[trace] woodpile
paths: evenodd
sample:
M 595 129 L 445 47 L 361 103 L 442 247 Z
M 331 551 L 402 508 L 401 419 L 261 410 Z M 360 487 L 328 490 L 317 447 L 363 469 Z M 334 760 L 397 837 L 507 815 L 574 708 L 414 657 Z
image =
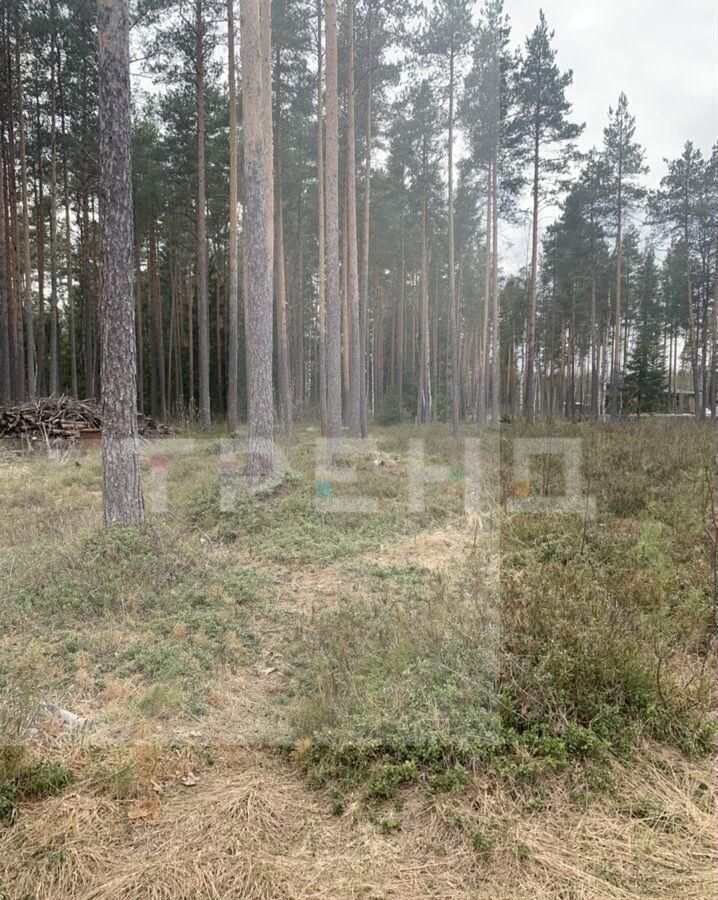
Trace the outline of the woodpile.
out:
M 65 396 L 44 398 L 14 406 L 0 407 L 0 438 L 12 438 L 34 440 L 74 440 L 100 433 L 102 425 L 101 408 L 91 401 L 80 401 Z M 139 434 L 144 437 L 154 437 L 171 434 L 169 427 L 149 416 L 139 415 L 138 420 Z

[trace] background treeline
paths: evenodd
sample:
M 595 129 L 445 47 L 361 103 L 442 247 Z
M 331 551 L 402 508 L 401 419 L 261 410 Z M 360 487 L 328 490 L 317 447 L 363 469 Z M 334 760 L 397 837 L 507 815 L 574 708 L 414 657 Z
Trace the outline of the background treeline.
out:
M 573 75 L 561 69 L 552 32 L 543 15 L 516 53 L 501 0 L 488 0 L 482 8 L 468 0 L 349 0 L 339 4 L 339 242 L 341 261 L 341 372 L 344 421 L 363 433 L 372 417 L 382 423 L 400 418 L 488 421 L 503 415 L 619 413 L 628 409 L 679 408 L 679 389 L 694 395 L 696 414 L 715 413 L 718 394 L 717 364 L 718 144 L 703 153 L 688 140 L 680 157 L 667 163 L 658 191 L 646 191 L 644 155 L 625 94 L 608 112 L 602 146 L 580 155 L 575 144 L 582 131 L 567 98 Z M 133 8 L 135 117 L 133 136 L 134 244 L 140 408 L 159 417 L 225 418 L 234 352 L 238 354 L 237 409 L 246 415 L 244 315 L 241 68 L 237 65 L 239 245 L 237 342 L 230 335 L 230 119 L 227 5 L 217 0 L 154 1 Z M 81 0 L 6 0 L 0 13 L 0 391 L 5 401 L 63 392 L 90 398 L 99 396 L 99 281 L 97 63 L 95 5 Z M 285 429 L 302 416 L 326 415 L 325 240 L 333 224 L 324 217 L 324 167 L 330 135 L 324 133 L 324 2 L 312 0 L 273 0 L 271 46 L 274 183 L 275 408 Z M 500 259 L 501 229 L 520 220 L 527 205 L 531 232 L 528 266 L 514 273 Z M 558 207 L 556 222 L 541 229 L 541 209 Z

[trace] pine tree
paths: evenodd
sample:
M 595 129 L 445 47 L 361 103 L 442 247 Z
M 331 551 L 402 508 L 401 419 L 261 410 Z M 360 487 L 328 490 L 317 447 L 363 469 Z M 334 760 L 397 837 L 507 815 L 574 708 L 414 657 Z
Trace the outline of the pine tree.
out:
M 324 105 L 323 94 L 324 80 L 323 75 L 322 6 L 323 0 L 316 0 L 317 33 L 316 38 L 317 71 L 316 94 L 316 146 L 317 226 L 317 308 L 318 330 L 318 369 L 317 373 L 320 419 L 323 436 L 327 434 L 327 376 L 326 353 L 326 286 L 325 197 L 324 142 Z
M 198 320 L 199 407 L 200 419 L 203 431 L 208 434 L 211 428 L 210 386 L 209 314 L 206 218 L 205 91 L 205 54 L 208 52 L 203 0 L 195 0 L 195 16 L 194 20 L 195 38 L 195 80 L 196 121 L 198 153 L 197 160 L 198 171 L 197 192 L 197 219 L 196 238 L 197 242 Z
M 706 165 L 701 152 L 688 140 L 680 158 L 668 162 L 668 173 L 662 178 L 659 191 L 652 198 L 652 205 L 655 216 L 661 223 L 668 226 L 673 234 L 681 241 L 684 258 L 684 285 L 685 309 L 687 314 L 689 347 L 694 387 L 696 417 L 700 420 L 705 416 L 705 407 L 702 371 L 699 350 L 698 329 L 694 295 L 692 256 L 697 243 L 701 220 L 707 214 L 708 208 L 704 202 L 706 178 Z
M 247 357 L 249 452 L 247 474 L 250 479 L 260 479 L 274 470 L 273 435 L 272 351 L 273 347 L 273 263 L 274 257 L 273 200 L 273 151 L 268 44 L 270 29 L 269 5 L 267 0 L 241 0 L 241 43 L 244 140 L 244 168 L 247 222 L 245 252 L 247 295 Z
M 635 411 L 637 415 L 654 412 L 661 408 L 666 399 L 666 371 L 662 340 L 663 311 L 660 306 L 659 293 L 659 282 L 654 249 L 650 246 L 644 255 L 639 276 L 640 290 L 640 318 L 637 337 L 626 367 L 626 373 L 623 383 L 623 407 Z
M 615 273 L 615 306 L 613 330 L 613 346 L 611 360 L 610 411 L 612 419 L 618 415 L 619 385 L 621 378 L 621 344 L 623 264 L 623 234 L 626 217 L 646 193 L 639 182 L 639 177 L 647 172 L 642 148 L 635 140 L 635 117 L 629 113 L 627 96 L 621 92 L 616 108 L 609 108 L 609 122 L 604 131 L 604 155 L 607 171 L 607 186 L 610 214 L 616 230 Z
M 26 155 L 25 122 L 23 92 L 23 74 L 21 62 L 21 40 L 19 24 L 16 26 L 15 50 L 16 54 L 17 104 L 17 112 L 19 136 L 19 149 L 23 236 L 24 311 L 25 319 L 25 372 L 27 381 L 26 394 L 29 400 L 34 401 L 36 396 L 36 375 L 33 306 L 32 301 L 32 282 L 30 243 L 30 216 L 29 211 Z
M 361 355 L 362 340 L 360 333 L 361 324 L 359 290 L 356 196 L 356 134 L 355 111 L 355 75 L 354 0 L 347 0 L 347 122 L 346 192 L 347 252 L 346 256 L 349 348 L 349 375 L 347 417 L 349 432 L 352 437 L 360 437 L 362 432 L 362 380 L 360 369 L 364 364 Z
M 10 278 L 7 251 L 5 220 L 5 208 L 0 211 L 0 395 L 5 403 L 9 403 L 12 399 L 11 341 L 9 311 L 9 286 Z M 4 207 L 5 188 L 4 183 L 4 166 L 2 162 L 3 150 L 2 130 L 0 128 L 0 203 Z
M 583 130 L 583 126 L 570 122 L 569 117 L 572 107 L 566 96 L 566 90 L 574 80 L 572 70 L 561 72 L 556 62 L 557 53 L 552 44 L 554 32 L 549 29 L 544 13 L 540 11 L 539 23 L 526 41 L 516 75 L 516 126 L 520 133 L 520 141 L 525 157 L 532 162 L 532 247 L 529 294 L 528 327 L 526 342 L 524 411 L 528 420 L 532 419 L 535 402 L 535 356 L 538 268 L 538 235 L 540 203 L 546 192 L 548 179 L 552 185 L 556 176 L 566 171 L 573 148 L 573 142 Z
M 429 306 L 430 282 L 430 237 L 431 217 L 440 196 L 444 193 L 439 174 L 441 123 L 437 121 L 435 114 L 437 98 L 428 79 L 424 79 L 409 90 L 403 107 L 408 111 L 407 133 L 405 138 L 407 143 L 407 170 L 410 175 L 410 183 L 413 212 L 420 223 L 418 280 L 419 284 L 419 294 L 417 303 L 418 365 L 416 383 L 417 396 L 416 405 L 416 419 L 419 424 L 431 422 L 434 414 L 434 389 L 431 378 L 431 352 Z
M 137 426 L 136 357 L 134 300 L 132 288 L 132 203 L 130 149 L 131 143 L 131 115 L 129 41 L 129 0 L 99 0 L 98 10 L 101 226 L 102 361 L 103 430 L 102 443 L 103 471 L 103 515 L 105 524 L 137 525 L 143 520 L 143 505 L 140 487 L 139 451 Z
M 463 124 L 468 131 L 471 168 L 482 177 L 485 198 L 483 303 L 478 350 L 479 381 L 476 402 L 476 417 L 479 424 L 485 423 L 490 407 L 493 424 L 498 424 L 500 405 L 500 364 L 498 299 L 499 281 L 498 225 L 500 216 L 511 216 L 513 203 L 523 181 L 517 168 L 518 129 L 510 125 L 509 113 L 513 104 L 513 86 L 515 59 L 509 47 L 510 27 L 501 0 L 488 0 L 483 8 L 478 32 L 472 50 L 472 64 L 466 78 L 460 112 Z
M 454 138 L 457 98 L 457 71 L 461 68 L 462 59 L 472 39 L 473 31 L 470 0 L 440 0 L 433 8 L 422 43 L 424 52 L 431 53 L 444 72 L 448 105 L 447 116 L 447 154 L 448 266 L 451 382 L 450 387 L 452 431 L 455 438 L 459 437 L 461 411 L 461 391 L 459 365 L 460 345 L 460 316 L 456 280 L 454 217 Z
M 597 418 L 599 411 L 600 386 L 598 353 L 599 345 L 598 300 L 598 259 L 603 237 L 602 219 L 605 207 L 605 195 L 607 171 L 598 151 L 594 148 L 587 155 L 586 160 L 579 177 L 578 191 L 588 232 L 590 280 L 590 371 L 591 375 L 590 390 L 590 410 L 592 417 Z
M 228 69 L 229 107 L 230 124 L 229 139 L 229 164 L 230 168 L 229 189 L 228 306 L 228 328 L 229 332 L 228 345 L 227 423 L 230 434 L 235 432 L 239 424 L 238 403 L 238 332 L 239 328 L 238 303 L 238 135 L 237 112 L 235 43 L 234 20 L 234 0 L 227 0 Z
M 326 345 L 327 437 L 335 443 L 341 438 L 341 310 L 339 244 L 339 174 L 338 153 L 339 133 L 338 110 L 337 23 L 336 0 L 325 0 L 326 159 L 326 259 L 327 269 L 326 292 Z

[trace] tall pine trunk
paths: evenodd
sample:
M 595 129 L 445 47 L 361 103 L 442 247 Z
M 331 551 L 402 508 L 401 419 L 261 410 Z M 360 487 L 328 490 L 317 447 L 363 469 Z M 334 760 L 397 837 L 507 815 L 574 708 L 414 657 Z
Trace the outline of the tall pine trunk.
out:
M 339 133 L 338 114 L 337 27 L 336 0 L 325 0 L 326 142 L 326 260 L 327 264 L 326 331 L 327 428 L 326 433 L 329 439 L 335 442 L 341 438 L 341 313 L 339 247 L 339 180 L 338 147 Z
M 98 7 L 101 228 L 102 374 L 103 435 L 102 440 L 103 474 L 103 516 L 105 524 L 137 525 L 143 520 L 143 504 L 140 486 L 139 443 L 137 430 L 135 312 L 132 285 L 132 188 L 130 155 L 131 133 L 131 113 L 129 51 L 129 0 L 99 0 Z
M 198 163 L 198 175 L 196 227 L 198 280 L 198 300 L 197 305 L 198 337 L 199 397 L 200 422 L 205 435 L 211 430 L 210 387 L 210 354 L 206 212 L 205 111 L 205 79 L 204 75 L 205 31 L 202 0 L 195 0 L 195 86 Z
M 142 297 L 142 288 L 139 231 L 135 222 L 134 233 L 134 264 L 135 268 L 134 281 L 135 296 L 137 361 L 138 399 L 138 408 L 140 413 L 144 413 L 144 343 Z
M 491 236 L 492 192 L 491 165 L 487 169 L 486 221 L 485 236 L 485 261 L 483 295 L 483 303 L 480 338 L 480 371 L 477 404 L 477 420 L 480 428 L 486 423 L 488 413 L 489 391 L 489 345 L 491 298 Z
M 85 385 L 85 396 L 89 399 L 95 399 L 96 395 L 94 339 L 94 307 L 93 300 L 94 292 L 92 288 L 89 250 L 90 234 L 88 168 L 88 158 L 85 150 L 83 154 L 81 184 L 82 199 L 81 203 L 82 207 L 81 262 L 83 310 L 83 350 Z
M 712 307 L 711 338 L 711 390 L 710 403 L 711 417 L 714 421 L 718 415 L 718 230 L 716 234 L 715 260 L 717 261 L 715 278 L 714 279 L 714 293 Z
M 537 302 L 538 252 L 539 175 L 539 128 L 536 122 L 534 129 L 533 183 L 532 194 L 532 249 L 526 347 L 525 374 L 525 415 L 529 423 L 533 419 L 535 384 L 535 350 Z
M 498 219 L 499 201 L 498 170 L 498 157 L 495 152 L 493 159 L 492 172 L 492 278 L 490 315 L 491 335 L 491 411 L 492 423 L 495 428 L 499 426 L 500 422 L 501 392 L 500 387 L 500 328 L 499 305 L 499 265 L 498 242 Z
M 35 202 L 36 248 L 38 288 L 37 354 L 36 371 L 36 382 L 38 394 L 43 395 L 46 391 L 46 321 L 45 298 L 45 240 L 44 201 L 42 171 L 42 159 L 39 146 L 35 162 L 37 175 L 35 183 Z M 38 130 L 40 125 L 39 118 L 39 102 L 37 106 L 36 119 Z
M 60 107 L 62 143 L 63 191 L 63 201 L 65 212 L 65 231 L 66 281 L 68 312 L 71 394 L 75 398 L 79 397 L 78 388 L 75 304 L 73 285 L 72 243 L 70 199 L 69 195 L 68 162 L 64 93 L 61 71 L 58 65 L 58 76 Z
M 686 305 L 689 328 L 689 344 L 694 391 L 695 409 L 695 417 L 699 421 L 705 417 L 705 406 L 702 389 L 698 350 L 697 331 L 693 301 L 692 273 L 691 266 L 688 219 L 686 215 L 684 229 L 686 288 Z
M 361 432 L 363 437 L 367 437 L 367 402 L 366 375 L 368 363 L 367 356 L 367 328 L 369 283 L 371 188 L 372 136 L 373 37 L 373 0 L 368 0 L 367 7 L 367 68 L 366 72 L 367 86 L 366 116 L 365 123 L 365 177 L 360 292 L 360 382 L 360 412 Z
M 24 294 L 26 379 L 27 383 L 26 392 L 29 399 L 34 402 L 36 395 L 36 381 L 34 327 L 31 278 L 30 229 L 27 176 L 25 135 L 22 81 L 20 36 L 18 30 L 16 38 L 17 108 L 19 138 L 21 194 L 23 225 L 23 250 Z
M 317 23 L 317 113 L 316 151 L 317 155 L 317 244 L 318 248 L 317 281 L 318 352 L 318 387 L 320 418 L 322 433 L 327 434 L 327 381 L 326 358 L 326 301 L 325 256 L 324 140 L 323 117 L 323 83 L 322 0 L 316 0 Z
M 50 394 L 55 395 L 59 394 L 61 386 L 60 375 L 60 331 L 58 301 L 57 224 L 57 138 L 56 115 L 56 64 L 57 44 L 54 26 L 54 3 L 53 7 L 53 31 L 51 41 L 51 81 L 50 85 L 51 97 L 51 129 L 50 140 L 51 144 L 50 165 L 50 240 L 51 310 L 50 333 Z
M 597 418 L 599 411 L 599 372 L 598 349 L 597 300 L 597 282 L 594 219 L 593 197 L 592 199 L 591 214 L 591 251 L 590 316 L 590 367 L 591 371 L 590 394 L 590 412 L 593 419 Z
M 361 437 L 362 370 L 363 364 L 361 357 L 361 325 L 358 277 L 357 242 L 356 189 L 356 171 L 355 156 L 356 142 L 355 123 L 354 0 L 347 0 L 347 155 L 346 161 L 347 197 L 347 303 L 348 309 L 349 361 L 348 426 L 351 437 Z
M 622 300 L 622 270 L 623 190 L 623 161 L 622 152 L 619 152 L 618 169 L 617 224 L 616 252 L 615 293 L 614 328 L 611 364 L 610 405 L 611 420 L 615 420 L 619 413 L 619 386 L 620 368 Z
M 424 185 L 423 190 L 421 232 L 421 272 L 419 322 L 419 362 L 417 400 L 417 424 L 430 423 L 432 402 L 430 376 L 429 292 L 428 225 L 428 169 L 426 148 L 424 149 L 423 170 Z
M 400 239 L 399 290 L 396 332 L 396 386 L 400 416 L 403 409 L 404 367 L 405 327 L 406 295 L 406 268 L 405 207 L 402 200 L 400 228 Z
M 244 245 L 247 294 L 246 326 L 248 393 L 249 454 L 246 473 L 250 479 L 257 479 L 272 472 L 274 467 L 272 367 L 273 345 L 273 261 L 274 257 L 273 200 L 273 151 L 271 109 L 271 83 L 269 50 L 270 20 L 268 0 L 241 0 L 241 33 L 242 87 L 244 122 L 244 167 L 247 222 Z
M 451 344 L 450 353 L 451 379 L 450 387 L 451 398 L 452 431 L 454 439 L 459 439 L 460 430 L 461 394 L 459 363 L 460 346 L 459 313 L 457 298 L 455 263 L 453 161 L 454 125 L 454 74 L 455 58 L 453 36 L 453 32 L 449 52 L 449 111 L 448 134 L 448 269 L 449 288 Z M 490 226 L 487 220 L 487 233 Z
M 10 349 L 11 343 L 9 313 L 9 275 L 5 218 L 5 195 L 3 149 L 2 133 L 0 129 L 0 395 L 4 403 L 9 403 L 12 399 L 12 383 Z
M 153 209 L 150 216 L 148 240 L 149 246 L 148 270 L 151 340 L 152 355 L 151 355 L 155 388 L 155 402 L 153 408 L 153 416 L 167 420 L 167 396 L 165 372 L 164 329 L 162 313 L 158 253 L 158 229 L 156 215 Z
M 376 277 L 375 292 L 374 321 L 374 377 L 373 392 L 374 402 L 373 407 L 375 416 L 381 415 L 384 391 L 384 320 L 382 286 L 381 280 Z
M 295 301 L 292 305 L 292 319 L 293 351 L 292 355 L 295 416 L 298 409 L 301 416 L 305 399 L 305 377 L 304 318 L 304 219 L 303 185 L 300 181 L 297 197 L 297 254 L 295 288 Z
M 229 116 L 230 131 L 229 136 L 229 237 L 228 260 L 228 349 L 227 382 L 227 423 L 230 434 L 234 433 L 238 426 L 238 293 L 238 142 L 234 21 L 234 0 L 227 0 Z
M 15 162 L 16 158 L 14 99 L 14 76 L 9 31 L 6 35 L 8 130 L 7 185 L 7 202 L 9 209 L 9 220 L 6 224 L 6 232 L 9 236 L 8 251 L 10 257 L 9 302 L 10 361 L 14 398 L 23 399 L 26 391 L 23 329 L 23 320 L 21 290 L 20 242 Z
M 277 356 L 280 419 L 285 436 L 291 432 L 293 418 L 291 372 L 287 318 L 286 266 L 284 240 L 284 219 L 281 160 L 281 61 L 278 57 L 275 68 L 276 76 L 275 98 L 276 104 L 274 131 L 274 196 L 275 200 L 274 219 L 274 291 L 276 303 Z

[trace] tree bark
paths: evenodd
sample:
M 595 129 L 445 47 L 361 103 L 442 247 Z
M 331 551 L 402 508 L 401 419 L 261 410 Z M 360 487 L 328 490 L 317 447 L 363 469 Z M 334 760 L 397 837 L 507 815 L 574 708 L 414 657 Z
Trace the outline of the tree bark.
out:
M 432 404 L 430 379 L 429 375 L 430 367 L 429 303 L 429 287 L 428 283 L 429 273 L 428 248 L 428 190 L 426 182 L 428 178 L 426 151 L 424 151 L 424 163 L 423 167 L 424 181 L 422 208 L 421 283 L 419 321 L 419 368 L 417 398 L 417 424 L 423 424 L 431 421 L 431 410 Z
M 618 381 L 620 373 L 620 367 L 622 299 L 622 240 L 623 218 L 623 159 L 622 148 L 619 152 L 618 166 L 617 203 L 616 271 L 615 276 L 615 303 L 613 345 L 611 364 L 610 407 L 611 420 L 615 420 L 619 414 L 619 400 Z
M 26 387 L 24 358 L 23 321 L 21 291 L 20 238 L 15 167 L 16 153 L 15 143 L 14 78 L 9 32 L 6 38 L 8 134 L 7 177 L 7 209 L 9 209 L 9 220 L 6 225 L 6 233 L 8 237 L 8 246 L 9 300 L 8 313 L 10 340 L 10 364 L 13 396 L 17 399 L 25 398 Z
M 323 85 L 322 0 L 316 0 L 317 24 L 317 131 L 316 135 L 317 171 L 317 244 L 318 248 L 317 281 L 318 352 L 318 383 L 319 405 L 322 434 L 327 435 L 327 381 L 326 358 L 326 294 L 325 251 L 324 145 L 323 122 Z
M 53 20 L 53 31 L 51 41 L 51 80 L 50 89 L 51 120 L 50 195 L 50 233 L 51 297 L 50 346 L 50 394 L 55 395 L 60 394 L 60 331 L 58 301 L 57 229 L 57 151 L 56 104 L 55 100 L 56 90 L 56 62 L 57 44 Z M 54 20 L 54 3 L 52 7 Z
M 339 255 L 339 223 L 338 106 L 337 39 L 337 19 L 336 0 L 325 0 L 326 90 L 326 260 L 327 264 L 326 335 L 327 423 L 326 434 L 330 440 L 337 442 L 341 436 L 341 309 Z
M 535 347 L 537 304 L 538 246 L 539 177 L 539 156 L 540 150 L 538 122 L 536 123 L 534 133 L 534 164 L 532 198 L 533 202 L 532 223 L 532 248 L 528 320 L 527 325 L 526 356 L 525 369 L 526 379 L 525 402 L 525 413 L 527 421 L 533 421 L 535 382 Z
M 396 362 L 397 366 L 396 385 L 400 414 L 403 408 L 404 360 L 405 330 L 406 286 L 405 208 L 402 202 L 400 229 L 400 255 L 399 276 L 400 280 L 399 291 L 396 336 Z
M 211 428 L 210 385 L 210 352 L 207 255 L 206 212 L 205 112 L 204 42 L 205 30 L 202 0 L 195 0 L 195 80 L 198 168 L 197 219 L 197 236 L 198 296 L 197 310 L 198 328 L 199 406 L 200 422 L 204 433 L 208 434 Z
M 154 392 L 153 416 L 167 420 L 167 393 L 166 389 L 164 339 L 158 263 L 158 247 L 157 222 L 155 212 L 151 211 L 150 218 L 148 239 L 149 247 L 148 276 L 151 338 L 151 359 L 155 388 Z
M 223 338 L 224 326 L 223 306 L 224 288 L 224 267 L 221 254 L 218 247 L 215 251 L 215 372 L 215 382 L 220 414 L 224 407 L 224 371 L 223 367 L 225 354 Z M 168 356 L 168 366 L 172 365 L 172 350 L 170 349 Z M 172 339 L 173 329 L 171 325 L 170 330 L 170 343 Z M 174 313 L 174 295 L 173 293 L 172 309 Z M 170 389 L 168 385 L 168 394 Z
M 453 32 L 449 54 L 449 107 L 448 142 L 448 268 L 451 336 L 451 401 L 452 431 L 454 439 L 458 439 L 460 434 L 461 392 L 459 366 L 460 340 L 459 319 L 459 312 L 457 300 L 455 262 L 454 213 L 453 145 L 454 141 L 454 72 L 455 58 Z M 487 233 L 491 223 L 487 222 Z
M 103 516 L 105 524 L 137 525 L 143 520 L 143 503 L 140 485 L 139 445 L 137 431 L 135 313 L 132 285 L 132 188 L 130 150 L 131 140 L 131 111 L 129 53 L 129 0 L 99 0 L 98 7 L 101 229 L 102 365 L 103 445 Z
M 491 230 L 492 194 L 491 165 L 487 170 L 487 179 L 485 245 L 485 264 L 483 294 L 484 300 L 482 314 L 480 341 L 480 372 L 477 411 L 477 419 L 479 427 L 486 424 L 488 412 L 489 394 L 489 343 L 491 299 L 491 248 L 492 234 Z
M 272 370 L 273 342 L 273 273 L 274 245 L 273 150 L 271 112 L 271 83 L 269 49 L 270 17 L 268 0 L 241 0 L 241 33 L 242 87 L 244 122 L 244 168 L 247 221 L 244 246 L 247 295 L 247 348 L 249 451 L 247 474 L 250 479 L 258 479 L 271 473 L 274 467 Z
M 12 384 L 10 342 L 11 344 L 9 313 L 9 276 L 5 220 L 5 195 L 3 149 L 2 131 L 0 129 L 0 389 L 3 402 L 10 403 L 12 399 Z
M 716 237 L 715 255 L 716 265 L 714 280 L 714 291 L 712 307 L 711 338 L 711 392 L 710 403 L 711 417 L 714 421 L 718 415 L 718 231 Z
M 296 293 L 292 307 L 292 317 L 293 351 L 291 356 L 293 364 L 294 406 L 296 415 L 298 409 L 301 416 L 305 399 L 305 376 L 304 322 L 304 222 L 303 185 L 300 181 L 297 196 L 297 254 L 295 288 Z
M 280 418 L 284 435 L 290 435 L 293 421 L 291 372 L 287 316 L 286 268 L 284 241 L 284 226 L 281 157 L 281 61 L 278 57 L 275 69 L 276 75 L 275 85 L 276 111 L 274 130 L 274 196 L 275 200 L 274 219 L 274 289 L 276 305 L 277 355 Z
M 368 363 L 366 350 L 367 334 L 367 323 L 369 288 L 369 277 L 371 194 L 372 130 L 373 44 L 373 0 L 367 0 L 367 69 L 366 73 L 367 85 L 367 94 L 365 128 L 365 176 L 360 291 L 360 382 L 360 410 L 361 432 L 363 437 L 367 437 L 367 402 L 366 375 Z
M 230 130 L 229 137 L 229 237 L 228 260 L 228 334 L 227 423 L 230 434 L 235 432 L 239 424 L 238 407 L 238 208 L 238 142 L 234 21 L 234 0 L 227 0 L 228 34 L 228 61 L 229 117 Z
M 592 418 L 597 419 L 599 411 L 599 378 L 598 345 L 597 304 L 597 284 L 595 240 L 594 206 L 592 197 L 591 206 L 591 273 L 590 296 L 590 357 L 591 375 L 590 398 L 590 410 Z
M 194 415 L 195 403 L 195 362 L 194 339 L 194 311 L 195 307 L 194 300 L 194 293 L 191 288 L 188 292 L 188 312 L 187 316 L 188 322 L 188 333 L 187 337 L 188 349 L 188 370 L 189 392 L 189 405 L 190 413 Z M 198 290 L 198 281 L 197 270 L 195 266 L 195 286 Z
M 135 272 L 134 279 L 136 322 L 136 330 L 138 386 L 138 408 L 140 413 L 144 413 L 144 344 L 141 271 L 140 260 L 140 241 L 138 228 L 135 222 L 134 233 L 134 260 Z
M 691 359 L 691 365 L 694 390 L 695 417 L 699 422 L 705 417 L 705 405 L 703 399 L 698 353 L 697 332 L 693 302 L 692 274 L 690 253 L 688 221 L 686 216 L 684 232 L 686 275 L 686 303 L 689 328 L 689 344 Z
M 384 318 L 382 288 L 381 280 L 377 279 L 375 287 L 374 337 L 374 380 L 373 391 L 374 403 L 373 407 L 375 417 L 382 412 L 384 389 Z
M 347 187 L 347 264 L 349 356 L 348 426 L 351 437 L 361 437 L 362 368 L 363 364 L 361 357 L 361 329 L 359 299 L 357 247 L 356 182 L 355 150 L 356 146 L 355 118 L 354 9 L 354 0 L 347 0 L 347 145 L 346 171 Z
M 496 153 L 493 158 L 492 177 L 492 281 L 490 314 L 491 336 L 491 408 L 492 424 L 495 428 L 499 427 L 501 410 L 500 383 L 500 341 L 499 288 L 498 218 L 499 205 L 498 158 Z
M 34 402 L 36 395 L 36 380 L 34 327 L 31 280 L 30 229 L 28 195 L 22 79 L 20 35 L 18 29 L 15 42 L 17 86 L 17 110 L 19 137 L 21 195 L 23 224 L 23 255 L 24 289 L 25 339 L 26 344 L 25 351 L 26 362 L 25 371 L 27 381 L 26 392 L 28 399 Z
M 35 190 L 36 251 L 37 261 L 38 296 L 37 349 L 36 380 L 37 391 L 40 395 L 44 395 L 46 388 L 46 326 L 45 293 L 45 245 L 44 204 L 41 151 L 38 146 L 37 157 L 35 162 L 37 175 Z M 39 104 L 38 102 L 37 119 L 37 126 L 39 131 Z
M 85 383 L 85 394 L 88 399 L 94 399 L 96 394 L 94 351 L 94 314 L 93 293 L 91 281 L 89 249 L 90 233 L 88 169 L 88 160 L 86 151 L 84 151 L 82 165 L 82 215 L 81 260 L 83 311 L 83 348 Z
M 575 347 L 576 337 L 576 295 L 577 287 L 575 279 L 572 288 L 571 304 L 569 328 L 569 334 L 568 357 L 570 368 L 569 374 L 568 401 L 567 417 L 574 423 L 576 418 L 575 412 L 576 400 L 576 351 Z
M 73 285 L 71 214 L 70 209 L 65 114 L 64 91 L 60 68 L 58 63 L 58 76 L 62 138 L 63 196 L 65 215 L 65 223 L 66 237 L 65 244 L 66 266 L 66 285 L 67 293 L 71 388 L 72 397 L 78 398 L 78 385 L 75 304 Z

